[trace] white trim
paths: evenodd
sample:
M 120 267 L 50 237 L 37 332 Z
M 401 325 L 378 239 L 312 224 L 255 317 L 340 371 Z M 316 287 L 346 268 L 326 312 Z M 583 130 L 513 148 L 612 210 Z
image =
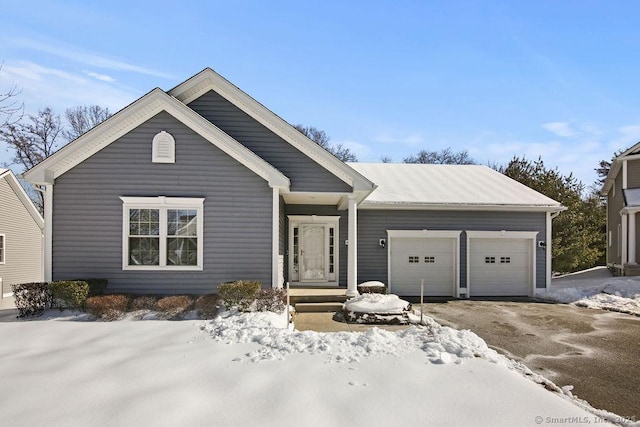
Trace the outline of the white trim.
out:
M 622 180 L 622 189 L 624 190 L 628 188 L 628 162 L 625 158 L 622 163 L 622 173 L 623 171 Z
M 53 231 L 53 208 L 54 186 L 53 184 L 44 185 L 44 213 L 45 217 L 44 224 L 45 231 L 44 232 L 44 281 L 49 283 L 52 279 L 52 253 Z
M 323 167 L 337 177 L 357 190 L 366 190 L 370 192 L 374 190 L 375 186 L 372 182 L 302 134 L 285 121 L 210 68 L 207 68 L 169 91 L 169 94 L 183 103 L 188 104 L 211 90 L 213 90 L 287 142 Z
M 346 295 L 349 297 L 353 297 L 358 295 L 357 284 L 357 233 L 357 201 L 354 196 L 349 196 L 348 203 L 348 230 L 347 265 L 347 290 Z
M 365 200 L 359 206 L 359 210 L 433 210 L 456 211 L 498 211 L 521 212 L 559 212 L 568 209 L 563 206 L 520 205 L 485 205 L 463 204 L 442 204 L 420 203 L 397 203 L 369 202 Z
M 280 213 L 280 202 L 279 189 L 274 187 L 272 194 L 272 276 L 272 288 L 282 288 L 283 283 L 280 283 L 280 276 L 279 249 Z
M 340 216 L 297 215 L 288 215 L 288 244 L 289 255 L 287 265 L 288 276 L 291 282 L 297 285 L 302 285 L 306 284 L 310 285 L 337 286 L 339 285 L 340 246 L 339 241 L 339 226 Z M 294 263 L 293 242 L 294 237 L 293 229 L 306 224 L 323 224 L 334 229 L 334 270 L 335 280 L 329 280 L 318 282 L 303 282 L 299 276 L 297 280 L 292 280 Z M 327 242 L 326 251 L 328 256 L 329 246 Z M 327 257 L 326 264 L 328 268 L 329 263 L 329 259 Z M 328 239 L 328 230 L 327 228 L 326 238 Z
M 421 230 L 387 230 L 388 241 L 387 242 L 387 282 L 390 293 L 392 288 L 391 277 L 392 273 L 391 264 L 391 239 L 396 238 L 447 238 L 455 240 L 454 265 L 455 270 L 454 273 L 453 296 L 459 298 L 461 294 L 460 279 L 460 240 L 461 230 L 430 230 L 425 229 Z
M 167 270 L 188 271 L 203 271 L 204 224 L 204 214 L 203 210 L 204 198 L 187 198 L 158 196 L 156 197 L 120 197 L 123 203 L 122 212 L 123 217 L 122 242 L 122 270 L 140 270 L 163 271 Z M 129 265 L 129 209 L 159 209 L 160 221 L 159 248 L 159 265 Z M 169 237 L 166 233 L 167 219 L 167 209 L 188 209 L 197 211 L 197 265 L 179 266 L 167 264 L 166 244 Z
M 538 232 L 531 232 L 509 231 L 502 230 L 500 231 L 466 231 L 467 239 L 466 270 L 466 298 L 472 297 L 470 278 L 471 270 L 471 239 L 514 239 L 531 240 L 531 256 L 530 261 L 531 283 L 529 291 L 529 296 L 534 296 L 536 289 L 536 267 L 537 263 L 536 242 Z
M 1 241 L 0 247 L 1 251 L 0 252 L 0 265 L 5 265 L 6 263 L 6 235 L 4 234 L 0 234 L 0 243 Z M 1 282 L 0 280 L 0 284 L 1 286 Z
M 621 237 L 620 241 L 621 247 L 621 263 L 623 266 L 628 262 L 627 253 L 628 255 L 627 248 L 628 240 L 627 215 L 626 213 L 621 213 Z
M 636 212 L 634 211 L 629 213 L 628 218 L 628 264 L 637 264 L 636 251 Z
M 289 188 L 290 183 L 287 177 L 264 160 L 238 142 L 200 115 L 176 99 L 168 95 L 160 89 L 155 89 L 58 151 L 24 174 L 25 178 L 30 182 L 40 184 L 51 183 L 58 177 L 121 137 L 164 110 L 224 152 L 267 181 L 271 187 Z
M 155 135 L 152 141 L 152 163 L 175 163 L 175 139 L 171 134 L 163 130 Z M 167 152 L 163 155 L 163 151 Z

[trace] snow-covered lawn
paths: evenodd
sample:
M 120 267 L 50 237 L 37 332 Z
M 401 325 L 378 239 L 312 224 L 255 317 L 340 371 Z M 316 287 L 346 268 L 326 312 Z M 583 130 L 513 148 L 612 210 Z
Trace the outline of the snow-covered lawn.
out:
M 470 332 L 443 327 L 428 318 L 425 325 L 391 333 L 375 327 L 365 333 L 332 333 L 302 332 L 284 328 L 287 321 L 278 315 L 254 313 L 239 315 L 227 312 L 212 321 L 137 321 L 95 322 L 49 312 L 49 319 L 0 323 L 0 372 L 2 391 L 0 419 L 3 425 L 20 426 L 46 425 L 81 426 L 93 425 L 134 426 L 144 425 L 165 426 L 197 425 L 208 426 L 343 426 L 463 425 L 484 426 L 530 426 L 564 423 L 575 425 L 603 423 L 599 416 L 612 416 L 589 409 L 587 405 L 570 397 L 570 390 L 552 392 L 530 378 L 544 383 L 523 366 L 513 363 L 487 347 L 483 340 Z
M 603 309 L 638 315 L 640 315 L 640 277 L 612 277 L 579 279 L 579 274 L 575 280 L 571 276 L 561 279 L 553 279 L 550 293 L 538 294 L 538 297 L 563 303 L 570 303 L 580 306 L 596 309 Z

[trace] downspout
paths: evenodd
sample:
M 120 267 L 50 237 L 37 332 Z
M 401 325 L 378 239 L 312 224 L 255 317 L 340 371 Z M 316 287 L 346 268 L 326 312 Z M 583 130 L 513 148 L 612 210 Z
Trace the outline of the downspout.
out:
M 43 274 L 45 282 L 50 282 L 52 279 L 52 229 L 53 185 L 51 184 L 44 185 L 32 184 L 33 188 L 44 195 L 44 221 L 45 225 L 44 236 L 43 265 L 44 270 Z

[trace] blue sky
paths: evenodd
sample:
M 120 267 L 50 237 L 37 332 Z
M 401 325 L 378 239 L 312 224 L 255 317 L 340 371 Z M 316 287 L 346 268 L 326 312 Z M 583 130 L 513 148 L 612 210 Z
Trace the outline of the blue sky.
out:
M 535 159 L 540 155 L 547 165 L 575 175 L 588 186 L 597 178 L 593 170 L 600 160 L 640 140 L 640 54 L 640 28 L 637 24 L 640 3 L 633 1 L 358 1 L 160 1 L 148 2 L 26 1 L 4 0 L 0 20 L 0 92 L 13 84 L 20 86 L 26 111 L 32 113 L 48 105 L 61 114 L 68 107 L 84 104 L 98 104 L 117 111 L 155 87 L 167 90 L 209 66 L 289 122 L 313 125 L 328 132 L 333 143 L 342 143 L 355 151 L 361 161 L 377 161 L 385 155 L 397 162 L 421 149 L 436 150 L 448 147 L 467 151 L 480 163 L 506 163 L 515 155 Z M 0 147 L 0 162 L 10 159 L 4 148 Z

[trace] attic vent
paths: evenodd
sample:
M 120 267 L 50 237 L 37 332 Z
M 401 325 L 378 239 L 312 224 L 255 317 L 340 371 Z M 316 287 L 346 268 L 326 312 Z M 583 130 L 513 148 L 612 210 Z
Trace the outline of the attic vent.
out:
M 161 131 L 153 137 L 152 152 L 152 163 L 175 163 L 175 140 L 172 135 L 165 131 Z

